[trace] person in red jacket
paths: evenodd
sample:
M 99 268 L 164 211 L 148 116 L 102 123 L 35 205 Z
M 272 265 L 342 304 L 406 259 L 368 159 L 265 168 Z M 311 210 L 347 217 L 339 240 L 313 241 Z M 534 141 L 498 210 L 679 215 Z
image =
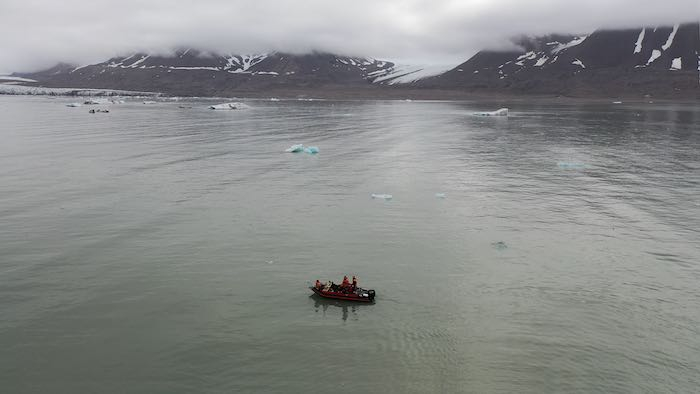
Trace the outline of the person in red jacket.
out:
M 343 281 L 341 286 L 343 289 L 347 289 L 350 285 L 349 281 L 347 276 L 344 276 Z
M 320 290 L 321 288 L 321 284 L 319 280 L 317 279 L 315 283 L 315 288 Z

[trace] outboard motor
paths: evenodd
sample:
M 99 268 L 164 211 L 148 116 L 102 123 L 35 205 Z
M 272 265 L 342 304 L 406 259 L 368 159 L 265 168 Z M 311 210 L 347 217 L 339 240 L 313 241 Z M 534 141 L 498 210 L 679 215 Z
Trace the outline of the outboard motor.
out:
M 371 300 L 373 300 L 375 297 L 375 291 L 373 290 L 367 290 L 368 294 L 368 298 Z

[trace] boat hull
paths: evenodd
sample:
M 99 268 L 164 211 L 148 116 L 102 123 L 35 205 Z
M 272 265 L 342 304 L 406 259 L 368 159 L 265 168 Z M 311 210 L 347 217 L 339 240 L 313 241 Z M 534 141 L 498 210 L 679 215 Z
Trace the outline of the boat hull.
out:
M 326 292 L 321 290 L 314 287 L 309 287 L 313 292 L 321 297 L 326 298 L 353 302 L 370 303 L 374 302 L 374 298 L 362 297 L 356 294 L 352 293 L 349 294 L 336 292 Z

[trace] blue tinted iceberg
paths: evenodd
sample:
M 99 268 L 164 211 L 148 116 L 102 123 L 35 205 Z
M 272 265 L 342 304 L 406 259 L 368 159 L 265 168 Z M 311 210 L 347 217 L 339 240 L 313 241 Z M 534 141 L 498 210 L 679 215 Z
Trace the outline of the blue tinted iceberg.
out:
M 583 169 L 587 166 L 583 163 L 577 162 L 559 162 L 558 161 L 557 166 L 562 169 Z
M 304 148 L 304 152 L 310 154 L 317 154 L 319 151 L 318 147 L 313 146 L 309 146 L 309 147 Z
M 286 149 L 285 152 L 292 153 L 296 153 L 300 152 L 304 150 L 304 148 L 303 144 L 294 144 L 296 145 L 292 145 L 291 147 Z

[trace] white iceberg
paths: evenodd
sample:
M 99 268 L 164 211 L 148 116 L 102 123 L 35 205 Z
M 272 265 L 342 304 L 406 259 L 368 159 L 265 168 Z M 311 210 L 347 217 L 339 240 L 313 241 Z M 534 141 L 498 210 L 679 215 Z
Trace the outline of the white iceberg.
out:
M 444 193 L 435 193 L 435 197 L 437 198 L 444 199 L 446 198 L 446 194 Z
M 228 103 L 225 103 L 214 105 L 209 106 L 209 109 L 216 110 L 231 110 L 242 109 L 248 106 L 245 106 L 247 105 L 237 102 L 232 102 Z
M 476 116 L 500 116 L 507 117 L 509 113 L 509 112 L 508 108 L 502 108 L 495 111 L 477 112 L 473 114 Z
M 319 151 L 318 147 L 313 146 L 309 146 L 304 148 L 304 152 L 310 154 L 317 154 Z
M 289 148 L 285 150 L 285 152 L 292 153 L 296 153 L 300 152 L 304 150 L 304 145 L 302 144 L 295 144 L 297 145 L 293 145 Z
M 394 197 L 390 194 L 373 194 L 370 196 L 374 199 L 379 199 L 390 200 Z
M 82 104 L 78 103 L 70 103 L 65 106 L 70 107 L 78 107 L 82 106 Z

